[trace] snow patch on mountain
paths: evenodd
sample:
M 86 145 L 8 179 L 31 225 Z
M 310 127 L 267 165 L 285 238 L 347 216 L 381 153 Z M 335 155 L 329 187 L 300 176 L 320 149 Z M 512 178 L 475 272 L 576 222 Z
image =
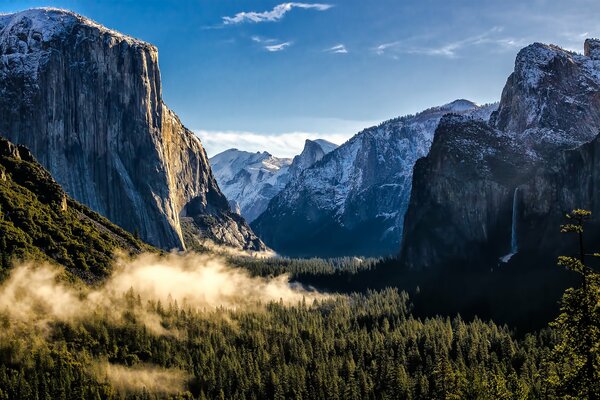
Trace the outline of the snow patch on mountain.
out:
M 123 42 L 131 46 L 138 46 L 156 49 L 153 45 L 136 39 L 105 27 L 87 18 L 68 10 L 46 7 L 48 8 L 34 8 L 19 12 L 7 14 L 0 14 L 0 63 L 3 67 L 1 71 L 10 71 L 11 76 L 21 76 L 33 83 L 38 80 L 38 74 L 41 68 L 49 61 L 51 53 L 57 50 L 52 43 L 71 34 L 77 29 L 83 27 L 95 30 L 98 34 L 103 36 L 107 45 L 111 47 Z M 86 34 L 74 33 L 81 36 L 81 41 L 86 41 Z
M 596 125 L 598 117 L 594 109 L 588 107 L 591 98 L 593 103 L 597 102 L 597 94 L 600 90 L 600 60 L 597 56 L 600 43 L 597 39 L 586 39 L 584 54 L 575 53 L 553 45 L 535 43 L 522 49 L 516 57 L 514 72 L 509 78 L 502 95 L 501 106 L 490 122 L 497 128 L 513 136 L 533 152 L 550 152 L 560 149 L 573 148 L 593 139 L 598 132 L 591 128 Z M 590 128 L 575 128 L 582 121 L 587 121 L 583 125 Z
M 259 152 L 253 153 L 234 149 L 230 149 L 216 155 L 209 160 L 214 174 L 221 189 L 229 201 L 233 210 L 237 210 L 248 222 L 252 221 L 266 209 L 269 201 L 285 187 L 292 177 L 295 177 L 338 146 L 323 139 L 313 140 L 307 139 L 302 153 L 293 159 L 276 157 L 266 152 Z

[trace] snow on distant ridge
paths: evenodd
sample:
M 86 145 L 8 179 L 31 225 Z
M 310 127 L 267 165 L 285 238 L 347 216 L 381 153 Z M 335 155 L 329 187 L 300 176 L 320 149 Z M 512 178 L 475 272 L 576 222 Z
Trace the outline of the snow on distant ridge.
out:
M 229 149 L 214 156 L 209 160 L 214 174 L 219 186 L 234 208 L 240 210 L 240 214 L 250 222 L 263 212 L 272 198 L 282 190 L 292 177 L 300 173 L 321 157 L 337 147 L 337 145 L 322 139 L 312 140 L 307 139 L 302 154 L 297 156 L 293 160 L 289 158 L 278 158 L 265 151 L 255 153 L 233 149 Z M 320 150 L 317 155 L 313 146 L 317 146 Z

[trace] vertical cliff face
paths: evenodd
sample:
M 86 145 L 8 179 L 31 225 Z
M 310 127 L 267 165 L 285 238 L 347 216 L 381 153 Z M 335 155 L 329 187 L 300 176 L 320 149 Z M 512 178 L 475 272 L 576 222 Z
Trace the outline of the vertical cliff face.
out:
M 587 40 L 583 56 L 556 47 L 537 43 L 520 50 L 515 63 L 515 70 L 507 80 L 498 110 L 492 115 L 489 125 L 476 127 L 469 121 L 448 120 L 439 126 L 430 153 L 415 166 L 412 197 L 405 221 L 405 237 L 401 249 L 401 259 L 411 268 L 427 268 L 455 262 L 482 268 L 510 258 L 512 236 L 516 234 L 518 252 L 555 254 L 560 246 L 557 230 L 566 212 L 575 207 L 594 207 L 595 184 L 593 180 L 594 152 L 585 145 L 595 138 L 600 128 L 600 60 L 597 55 L 599 41 Z
M 190 201 L 194 201 L 197 213 L 210 212 L 216 216 L 215 223 L 231 222 L 227 203 L 212 175 L 206 155 L 199 141 L 163 103 L 157 50 L 154 46 L 114 32 L 76 14 L 57 9 L 35 9 L 0 17 L 0 111 L 4 117 L 0 120 L 0 131 L 14 142 L 26 145 L 70 195 L 130 231 L 138 231 L 144 240 L 164 248 L 184 248 L 180 223 L 180 213 Z M 256 237 L 244 237 L 244 242 L 228 243 L 244 247 Z M 242 230 L 248 228 L 242 220 L 229 227 Z
M 401 258 L 409 268 L 424 268 L 468 260 L 479 260 L 493 261 L 510 250 L 512 201 L 515 186 L 519 184 L 519 176 L 528 174 L 538 159 L 516 142 L 512 136 L 495 129 L 485 122 L 466 119 L 456 115 L 448 115 L 440 121 L 429 154 L 416 162 L 414 170 L 413 186 L 407 212 Z
M 586 247 L 595 251 L 600 238 L 600 221 L 597 217 L 600 213 L 600 136 L 574 149 L 559 152 L 549 167 L 541 169 L 520 187 L 521 201 L 522 206 L 519 214 L 519 234 L 518 239 L 519 251 L 530 254 L 548 253 L 553 254 L 571 254 L 576 245 L 573 239 L 560 234 L 557 227 L 565 222 L 565 214 L 576 208 L 583 208 L 591 211 L 595 217 L 585 228 Z

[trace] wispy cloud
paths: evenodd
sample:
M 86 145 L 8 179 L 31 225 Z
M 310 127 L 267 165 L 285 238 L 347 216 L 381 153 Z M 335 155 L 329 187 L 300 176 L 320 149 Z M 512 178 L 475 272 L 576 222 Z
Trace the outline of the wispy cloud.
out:
M 294 8 L 309 9 L 320 11 L 326 11 L 334 6 L 330 4 L 316 3 L 289 2 L 276 5 L 271 11 L 257 12 L 253 11 L 245 12 L 240 12 L 231 17 L 228 16 L 222 17 L 224 25 L 229 25 L 249 22 L 253 23 L 268 22 L 273 22 L 281 20 L 284 16 Z
M 256 43 L 260 44 L 263 48 L 269 52 L 279 52 L 284 50 L 294 43 L 290 41 L 284 42 L 280 42 L 279 40 L 271 38 L 267 38 L 255 35 L 251 37 L 251 40 Z
M 387 49 L 392 48 L 401 44 L 401 42 L 400 41 L 396 41 L 394 42 L 384 43 L 379 45 L 374 48 L 375 52 L 379 55 L 383 55 L 386 51 Z
M 483 33 L 468 37 L 461 40 L 454 41 L 434 46 L 429 46 L 416 43 L 414 39 L 411 38 L 399 41 L 384 43 L 379 45 L 374 48 L 375 54 L 382 55 L 391 51 L 402 54 L 416 54 L 432 56 L 437 56 L 449 58 L 457 58 L 461 50 L 469 47 L 481 45 L 489 45 L 493 46 L 497 49 L 511 49 L 521 47 L 526 44 L 526 40 L 507 37 L 501 37 L 497 36 L 504 30 L 500 27 L 495 27 Z
M 344 44 L 339 44 L 324 50 L 327 52 L 335 54 L 346 54 L 349 52 L 348 51 Z
M 292 45 L 292 42 L 284 42 L 276 44 L 263 46 L 269 52 L 279 52 L 284 50 L 288 47 Z
M 273 43 L 277 41 L 276 39 L 270 38 L 266 38 L 259 36 L 255 36 L 257 35 L 253 36 L 252 35 L 251 39 L 253 42 L 260 43 Z
M 212 131 L 200 130 L 195 132 L 200 138 L 209 156 L 212 156 L 231 148 L 253 152 L 260 151 L 267 151 L 275 156 L 284 157 L 292 157 L 300 153 L 302 150 L 306 139 L 324 139 L 337 144 L 341 144 L 347 140 L 351 135 L 347 134 L 321 134 L 314 132 L 293 132 L 274 135 L 263 134 L 254 132 L 234 131 Z

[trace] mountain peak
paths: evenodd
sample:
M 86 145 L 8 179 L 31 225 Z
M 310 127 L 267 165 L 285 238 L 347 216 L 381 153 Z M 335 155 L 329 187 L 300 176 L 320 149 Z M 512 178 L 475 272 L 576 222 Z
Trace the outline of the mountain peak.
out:
M 469 100 L 465 99 L 458 99 L 451 102 L 440 107 L 442 109 L 447 109 L 454 112 L 462 112 L 473 109 L 478 107 L 479 106 L 475 103 Z
M 332 151 L 336 148 L 338 147 L 338 145 L 324 139 L 315 139 L 313 142 L 317 143 L 322 149 L 325 153 L 326 154 Z
M 102 34 L 107 34 L 121 41 L 124 41 L 131 45 L 136 45 L 151 48 L 156 51 L 156 47 L 150 44 L 106 27 L 88 18 L 71 11 L 63 9 L 50 7 L 43 7 L 29 9 L 12 13 L 0 14 L 0 36 L 9 35 L 13 36 L 17 33 L 26 33 L 27 42 L 46 42 L 50 41 L 54 38 L 68 33 L 77 25 L 83 25 L 97 30 Z
M 592 139 L 597 133 L 596 127 L 600 120 L 600 112 L 598 107 L 589 107 L 598 103 L 596 94 L 600 88 L 600 66 L 597 60 L 600 56 L 600 40 L 588 39 L 585 43 L 585 51 L 583 55 L 566 50 L 554 45 L 535 43 L 523 48 L 516 57 L 514 72 L 509 78 L 503 91 L 501 103 L 491 122 L 498 129 L 515 134 L 522 140 L 543 151 L 553 151 L 550 149 L 574 147 Z

